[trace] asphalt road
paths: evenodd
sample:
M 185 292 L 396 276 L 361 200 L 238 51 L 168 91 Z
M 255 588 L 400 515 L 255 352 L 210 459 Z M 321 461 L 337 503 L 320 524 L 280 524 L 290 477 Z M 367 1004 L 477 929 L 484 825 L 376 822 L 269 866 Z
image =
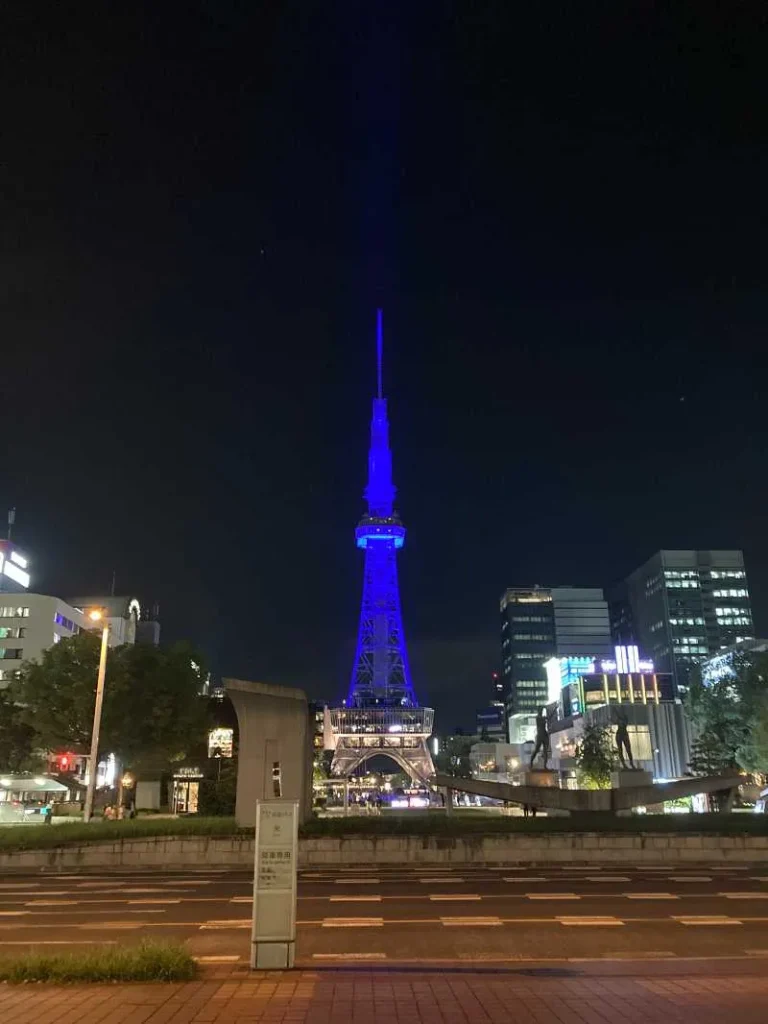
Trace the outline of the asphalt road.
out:
M 488 868 L 321 869 L 299 873 L 297 961 L 304 966 L 361 962 L 400 965 L 554 962 L 674 960 L 679 966 L 699 958 L 756 960 L 768 956 L 768 865 L 710 865 L 698 867 L 545 867 L 534 869 Z M 0 957 L 34 947 L 48 950 L 133 942 L 146 938 L 184 940 L 202 961 L 248 962 L 252 882 L 245 873 L 207 870 L 199 872 L 15 875 L 0 880 Z

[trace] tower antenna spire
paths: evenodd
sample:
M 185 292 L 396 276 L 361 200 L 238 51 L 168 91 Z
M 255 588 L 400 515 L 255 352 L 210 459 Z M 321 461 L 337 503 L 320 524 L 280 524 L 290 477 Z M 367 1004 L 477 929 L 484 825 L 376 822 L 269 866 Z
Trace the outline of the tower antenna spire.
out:
M 383 318 L 383 312 L 380 307 L 377 311 L 377 396 L 379 400 L 383 398 L 382 391 L 382 360 L 383 338 L 383 328 L 382 324 Z

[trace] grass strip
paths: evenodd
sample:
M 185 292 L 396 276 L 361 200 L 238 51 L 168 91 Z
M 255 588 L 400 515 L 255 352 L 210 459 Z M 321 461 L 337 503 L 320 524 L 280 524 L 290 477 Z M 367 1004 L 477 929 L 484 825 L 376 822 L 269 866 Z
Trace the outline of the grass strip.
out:
M 192 817 L 158 820 L 151 818 L 112 822 L 99 820 L 86 824 L 81 822 L 46 825 L 16 825 L 0 826 L 0 852 L 9 851 L 43 849 L 120 840 L 172 836 L 232 836 L 239 833 L 234 818 L 228 817 Z
M 430 836 L 452 838 L 492 835 L 526 835 L 574 833 L 687 835 L 768 836 L 768 815 L 747 813 L 727 814 L 670 814 L 619 816 L 584 814 L 575 814 L 568 817 L 509 817 L 463 808 L 448 816 L 441 812 L 386 812 L 380 815 L 313 819 L 301 827 L 300 834 L 303 838 L 323 837 Z M 0 853 L 51 849 L 144 838 L 205 837 L 253 838 L 253 829 L 238 828 L 233 818 L 190 818 L 176 819 L 139 819 L 121 822 L 99 822 L 41 826 L 0 826 Z
M 55 953 L 51 954 L 32 952 L 13 959 L 0 959 L 0 981 L 12 983 L 45 982 L 64 984 L 103 982 L 173 982 L 194 980 L 197 973 L 197 964 L 183 945 L 151 942 L 147 941 L 137 946 L 98 948 L 85 951 Z

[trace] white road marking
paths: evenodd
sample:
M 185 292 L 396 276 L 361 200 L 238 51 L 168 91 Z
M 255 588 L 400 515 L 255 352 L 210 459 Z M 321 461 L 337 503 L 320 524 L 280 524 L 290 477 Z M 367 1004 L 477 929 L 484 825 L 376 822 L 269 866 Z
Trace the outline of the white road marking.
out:
M 229 902 L 234 903 L 243 903 L 252 904 L 253 900 L 253 896 L 236 896 L 231 898 Z
M 193 959 L 200 963 L 230 963 L 239 962 L 241 958 L 239 955 L 206 955 L 193 957 Z
M 116 921 L 94 922 L 81 923 L 74 926 L 81 929 L 100 930 L 132 930 L 140 928 L 144 922 L 124 921 Z
M 504 877 L 503 882 L 516 883 L 539 882 L 545 882 L 550 880 L 542 876 L 534 876 L 524 877 L 517 876 L 513 877 Z
M 583 897 L 574 893 L 525 893 L 526 897 L 531 900 L 579 900 Z
M 464 877 L 436 877 L 423 877 L 418 880 L 423 884 L 431 884 L 464 883 Z
M 251 928 L 251 919 L 241 919 L 215 920 L 210 920 L 199 925 L 199 930 L 215 930 Z M 175 923 L 169 922 L 169 924 L 176 924 L 187 925 L 186 921 Z
M 182 899 L 168 899 L 153 898 L 149 899 L 143 899 L 129 900 L 128 905 L 146 905 L 150 904 L 161 905 L 159 904 L 165 905 L 180 904 Z
M 26 901 L 24 905 L 29 907 L 36 906 L 64 906 L 79 905 L 80 901 L 74 900 L 49 900 L 39 899 L 39 900 Z
M 661 892 L 656 893 L 650 892 L 645 892 L 643 893 L 626 893 L 622 894 L 628 899 L 647 900 L 680 900 L 680 895 Z
M 322 922 L 322 927 L 382 927 L 384 922 L 382 917 L 371 917 L 365 918 L 361 917 L 359 918 L 324 918 Z
M 20 911 L 4 911 L 0 911 L 0 916 L 9 917 L 29 915 L 30 911 L 26 910 Z
M 40 887 L 41 883 L 31 882 L 25 882 L 21 883 L 0 883 L 0 890 L 28 889 L 31 888 Z
M 625 922 L 615 917 L 607 916 L 559 916 L 556 918 L 561 925 L 572 926 L 623 926 Z
M 364 878 L 339 878 L 335 879 L 335 884 L 380 884 L 380 879 L 369 877 Z
M 669 876 L 669 880 L 680 882 L 711 882 L 712 880 L 711 876 L 676 875 L 678 876 Z
M 745 953 L 749 956 L 762 957 L 768 957 L 768 949 L 745 949 Z
M 501 926 L 502 922 L 500 918 L 496 917 L 468 917 L 441 917 L 440 920 L 443 926 L 464 926 L 468 927 L 485 926 Z
M 768 876 L 749 876 L 750 880 L 755 880 L 761 882 L 768 882 Z
M 433 894 L 429 896 L 430 901 L 479 901 L 483 898 L 477 894 Z
M 381 902 L 382 898 L 381 895 L 348 895 L 346 896 L 331 896 L 329 899 L 330 902 Z
M 630 878 L 626 876 L 606 875 L 600 875 L 598 876 L 586 876 L 585 880 L 593 882 L 626 882 L 630 881 Z
M 321 960 L 386 960 L 388 956 L 384 953 L 314 953 L 312 959 Z
M 768 899 L 768 892 L 719 892 L 718 896 L 730 899 L 757 900 L 764 900 Z
M 743 923 L 741 920 L 728 917 L 724 915 L 703 915 L 699 916 L 675 916 L 671 919 L 688 926 L 694 926 L 701 925 L 705 926 L 716 925 L 740 925 Z
M 82 945 L 113 945 L 117 944 L 116 940 L 93 939 L 91 940 L 0 940 L 0 945 L 4 946 L 55 945 L 59 946 Z

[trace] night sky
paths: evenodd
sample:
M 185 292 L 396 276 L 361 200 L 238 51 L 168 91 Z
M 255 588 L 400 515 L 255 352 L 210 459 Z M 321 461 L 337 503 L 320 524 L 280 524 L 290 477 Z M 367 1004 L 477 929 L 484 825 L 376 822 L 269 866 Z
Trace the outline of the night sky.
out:
M 768 532 L 766 528 L 766 192 L 768 148 L 764 12 L 759 4 L 556 4 L 218 0 L 138 3 L 5 5 L 0 24 L 3 111 L 0 146 L 0 326 L 3 346 L 1 507 L 17 506 L 16 538 L 34 560 L 34 589 L 47 593 L 107 592 L 114 568 L 118 591 L 160 603 L 164 641 L 187 637 L 203 646 L 216 673 L 302 686 L 313 696 L 338 699 L 348 686 L 363 576 L 353 532 L 362 509 L 374 367 L 375 307 L 385 308 L 385 370 L 399 507 L 410 534 L 400 561 L 403 608 L 417 693 L 437 708 L 440 729 L 471 724 L 498 660 L 498 598 L 512 584 L 608 585 L 662 547 L 744 547 L 759 633 L 768 629 Z

